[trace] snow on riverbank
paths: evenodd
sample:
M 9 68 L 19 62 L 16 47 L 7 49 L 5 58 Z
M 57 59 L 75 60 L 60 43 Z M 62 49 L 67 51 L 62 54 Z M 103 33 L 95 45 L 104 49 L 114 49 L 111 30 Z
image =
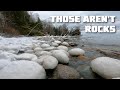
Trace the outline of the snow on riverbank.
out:
M 69 37 L 65 38 L 67 37 L 51 36 L 40 36 L 36 37 L 13 37 L 9 38 L 4 37 L 0 37 L 0 71 L 1 75 L 0 78 L 5 78 L 9 79 L 20 78 L 26 79 L 27 78 L 33 79 L 35 78 L 40 79 L 38 78 L 44 79 L 46 78 L 46 74 L 45 69 L 53 69 L 57 67 L 58 63 L 62 63 L 64 64 L 69 63 L 69 55 L 68 51 L 69 43 L 66 42 L 65 41 L 65 39 L 70 39 Z M 28 64 L 32 65 L 30 64 L 36 64 L 35 69 L 34 67 L 24 66 Z M 28 71 L 32 69 L 34 74 L 32 74 L 31 75 L 32 71 L 30 72 Z M 53 43 L 57 43 L 58 46 L 54 46 Z M 19 73 L 19 76 L 17 77 L 16 78 L 16 73 Z M 57 49 L 57 53 L 52 53 L 56 51 Z M 14 66 L 14 69 L 8 69 L 9 68 L 13 68 Z M 16 66 L 14 62 L 18 63 L 16 64 Z M 48 55 L 45 54 L 49 54 L 49 58 Z M 23 67 L 20 69 L 18 68 Z M 25 72 L 21 71 L 24 70 Z M 43 62 L 41 61 L 42 59 L 43 61 Z M 9 66 L 9 67 L 6 66 L 10 65 Z M 8 68 L 7 69 L 3 69 L 6 68 Z M 26 74 L 29 73 L 31 73 L 30 74 Z M 66 44 L 66 43 L 67 43 L 67 47 Z M 41 58 L 44 57 L 46 58 Z M 15 71 L 12 71 L 13 70 Z

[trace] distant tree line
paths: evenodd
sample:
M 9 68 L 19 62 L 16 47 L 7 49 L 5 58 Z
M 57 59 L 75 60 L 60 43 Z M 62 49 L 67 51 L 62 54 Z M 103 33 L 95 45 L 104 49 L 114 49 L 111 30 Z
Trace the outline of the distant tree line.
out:
M 54 26 L 51 22 L 39 20 L 41 19 L 38 16 L 37 21 L 34 21 L 34 19 L 30 17 L 32 16 L 26 11 L 1 11 L 0 14 L 0 33 L 3 33 L 15 35 L 26 35 L 31 36 L 38 35 L 42 36 L 40 35 L 58 35 L 62 36 L 67 35 L 72 35 L 72 36 L 76 35 L 80 35 L 80 29 L 79 27 L 75 27 L 74 29 L 69 30 L 66 24 L 61 25 L 57 27 Z

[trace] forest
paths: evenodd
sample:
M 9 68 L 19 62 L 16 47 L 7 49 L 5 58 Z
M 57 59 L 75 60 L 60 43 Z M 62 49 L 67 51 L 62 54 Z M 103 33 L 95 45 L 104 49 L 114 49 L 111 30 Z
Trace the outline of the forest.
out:
M 33 16 L 29 14 L 28 11 L 1 11 L 0 14 L 0 33 L 6 34 L 9 35 L 13 35 L 11 36 L 16 35 L 14 36 L 18 35 L 16 36 L 20 35 L 31 36 L 43 36 L 47 35 L 62 36 L 69 35 L 73 36 L 76 35 L 80 35 L 80 28 L 76 26 L 77 27 L 69 29 L 66 23 L 63 24 L 57 27 L 52 24 L 52 22 L 46 21 L 42 21 L 40 18 L 39 16 L 36 22 L 34 19 L 34 18 L 31 17 Z

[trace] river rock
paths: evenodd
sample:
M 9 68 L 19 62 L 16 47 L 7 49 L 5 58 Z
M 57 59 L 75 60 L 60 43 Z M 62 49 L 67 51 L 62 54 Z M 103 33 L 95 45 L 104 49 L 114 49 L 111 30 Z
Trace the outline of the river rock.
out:
M 75 46 L 79 45 L 78 44 L 73 42 L 69 42 L 69 45 L 74 47 Z
M 43 67 L 37 63 L 32 61 L 21 60 L 21 61 L 6 62 L 4 62 L 4 68 L 1 68 L 0 71 L 0 79 L 45 79 L 46 77 L 46 73 Z
M 64 46 L 58 46 L 57 49 L 62 50 L 68 51 L 68 47 Z
M 61 41 L 55 40 L 57 41 L 53 41 L 56 42 L 54 43 L 61 44 Z
M 13 50 L 10 50 L 6 52 L 8 52 L 9 53 L 16 54 L 19 53 Z
M 42 43 L 41 48 L 46 48 L 51 46 L 48 44 L 43 44 Z
M 16 60 L 15 57 L 16 55 L 12 53 L 1 51 L 0 54 L 0 60 L 4 60 L 2 59 L 7 60 L 13 61 Z
M 116 77 L 120 77 L 120 60 L 108 57 L 99 57 L 91 61 L 91 67 L 93 71 L 102 77 L 106 79 L 111 79 Z
M 83 64 L 85 65 L 79 65 L 76 70 L 78 71 L 81 76 L 85 79 L 97 79 L 97 77 L 88 64 Z
M 16 53 L 19 54 L 25 53 L 25 49 L 21 49 Z
M 71 56 L 75 56 L 84 55 L 85 53 L 86 52 L 82 49 L 78 48 L 74 48 L 68 51 Z
M 12 62 L 10 60 L 0 59 L 0 71 L 2 69 L 6 66 Z
M 39 56 L 37 57 L 44 55 L 52 55 L 52 53 L 47 51 L 38 51 L 34 53 L 36 54 L 35 55 Z
M 60 49 L 62 50 L 52 50 L 50 51 L 51 53 L 55 52 L 56 53 L 56 51 L 59 52 L 57 51 L 61 51 L 64 52 L 69 58 L 69 53 L 67 51 Z
M 52 36 L 51 41 L 52 42 L 56 41 L 55 40 Z
M 28 45 L 24 45 L 23 49 L 28 50 L 33 50 L 34 46 L 33 48 L 33 45 L 29 44 Z
M 40 42 L 37 42 L 37 45 L 34 41 L 33 43 L 35 44 L 32 44 L 32 49 L 35 50 L 33 49 L 37 48 L 41 46 L 38 44 Z
M 14 57 L 18 60 L 31 60 L 29 61 L 33 60 L 36 60 L 37 58 L 37 56 L 33 54 L 25 53 L 17 55 Z
M 60 49 L 62 50 L 58 50 L 64 52 L 69 58 L 69 53 L 67 51 Z
M 70 46 L 69 45 L 67 42 L 63 42 L 62 45 L 66 46 Z
M 59 64 L 55 70 L 53 74 L 53 79 L 79 79 L 80 77 L 79 73 L 73 68 L 65 65 Z
M 40 47 L 36 47 L 34 50 L 34 52 L 40 51 L 44 50 Z
M 51 47 L 44 48 L 43 50 L 48 51 L 55 50 L 57 48 L 53 46 L 49 46 Z
M 53 41 L 51 45 L 53 46 L 56 47 L 58 46 L 58 43 L 54 42 Z
M 66 37 L 63 38 L 64 41 L 68 40 L 70 40 Z
M 53 56 L 61 63 L 65 63 L 66 65 L 69 61 L 69 58 L 67 54 L 63 51 L 59 50 L 56 50 L 52 51 L 52 56 Z
M 4 47 L 6 48 L 2 48 L 5 50 L 10 51 L 8 50 L 13 50 L 17 52 L 19 51 L 20 47 L 16 45 L 11 45 L 7 46 Z
M 44 56 L 40 56 L 38 60 L 37 58 L 37 62 L 42 65 L 45 69 L 53 69 L 57 66 L 58 62 L 58 61 L 55 57 L 48 55 L 42 55 Z

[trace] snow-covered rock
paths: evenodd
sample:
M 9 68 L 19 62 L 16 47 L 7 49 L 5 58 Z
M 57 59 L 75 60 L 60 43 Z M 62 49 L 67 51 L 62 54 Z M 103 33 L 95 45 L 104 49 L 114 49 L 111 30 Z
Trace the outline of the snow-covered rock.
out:
M 33 54 L 34 52 L 34 50 L 26 50 L 25 53 L 28 53 Z
M 51 46 L 48 44 L 43 44 L 42 43 L 41 48 L 46 48 Z
M 64 46 L 58 46 L 57 49 L 62 50 L 68 51 L 68 47 Z
M 35 44 L 32 44 L 32 48 L 34 51 L 35 48 L 40 47 L 40 45 L 38 44 L 33 43 Z M 37 41 L 36 41 L 36 43 L 40 43 Z
M 37 56 L 33 54 L 28 53 L 25 53 L 17 55 L 14 57 L 18 60 L 31 60 L 29 61 L 33 60 L 36 60 L 37 58 Z
M 1 62 L 0 63 L 3 63 L 1 64 L 0 65 L 4 65 L 2 66 L 0 66 L 5 68 L 1 68 L 0 71 L 0 79 L 45 79 L 46 78 L 46 74 L 45 70 L 42 66 L 35 62 L 31 61 L 21 60 L 22 61 L 18 61 L 6 62 L 5 61 Z
M 52 56 L 53 56 L 61 63 L 68 63 L 69 62 L 69 58 L 67 54 L 63 51 L 59 50 L 53 50 L 52 52 Z
M 5 46 L 1 45 L 0 46 L 0 50 L 4 50 Z
M 35 49 L 34 47 L 34 52 L 38 51 L 42 51 L 43 49 L 40 47 L 36 47 Z
M 66 46 L 70 46 L 69 45 L 67 42 L 63 42 L 62 45 Z
M 52 53 L 53 52 L 60 51 L 64 52 L 69 58 L 69 53 L 67 51 L 60 49 L 62 50 L 53 50 L 49 51 Z
M 36 54 L 35 55 L 39 56 L 37 57 L 44 55 L 52 55 L 52 53 L 47 51 L 38 51 L 34 53 Z
M 52 42 L 51 46 L 53 46 L 57 47 L 58 45 L 58 43 L 54 42 Z
M 18 52 L 20 48 L 19 46 L 15 45 L 6 45 L 8 46 L 4 46 L 2 49 L 2 50 L 6 50 L 7 51 L 12 50 L 16 52 Z
M 6 52 L 8 52 L 9 53 L 16 54 L 19 53 L 13 50 L 10 50 Z
M 6 66 L 12 62 L 10 60 L 0 59 L 0 71 L 2 69 Z
M 86 52 L 82 49 L 78 48 L 74 48 L 68 51 L 70 55 L 75 56 L 84 55 L 85 53 Z
M 51 41 L 51 42 L 55 41 L 55 40 L 52 36 Z
M 53 41 L 56 42 L 54 43 L 61 44 L 61 41 L 55 40 L 57 41 Z
M 55 50 L 57 48 L 53 46 L 49 46 L 51 47 L 44 48 L 43 50 L 48 51 Z
M 91 65 L 90 65 L 93 71 L 102 77 L 107 79 L 111 79 L 116 77 L 120 77 L 120 60 L 108 57 L 99 57 L 91 61 Z
M 1 59 L 4 60 L 2 59 L 7 60 L 14 61 L 15 60 L 15 56 L 17 55 L 7 52 L 2 52 L 1 50 L 0 55 L 0 61 Z
M 46 69 L 53 69 L 57 66 L 58 62 L 58 61 L 55 57 L 48 55 L 42 55 L 44 56 L 40 56 L 39 59 L 36 60 L 36 62 L 42 65 L 44 65 L 42 66 Z

